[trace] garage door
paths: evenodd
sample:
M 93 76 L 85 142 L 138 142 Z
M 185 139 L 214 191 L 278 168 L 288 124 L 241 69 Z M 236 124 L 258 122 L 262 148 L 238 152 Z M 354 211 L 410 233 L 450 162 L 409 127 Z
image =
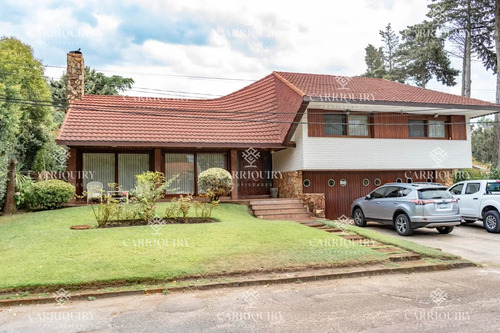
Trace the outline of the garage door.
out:
M 425 182 L 434 179 L 434 171 L 420 171 L 416 172 L 400 171 L 379 171 L 361 172 L 339 171 L 303 171 L 303 189 L 304 193 L 325 193 L 326 215 L 327 219 L 337 219 L 342 215 L 347 216 L 351 215 L 350 208 L 351 204 L 356 198 L 364 196 L 379 186 L 389 182 Z

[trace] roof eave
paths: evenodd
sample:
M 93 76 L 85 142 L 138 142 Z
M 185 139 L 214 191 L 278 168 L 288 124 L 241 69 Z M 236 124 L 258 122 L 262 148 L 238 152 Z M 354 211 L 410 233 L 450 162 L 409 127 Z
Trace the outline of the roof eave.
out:
M 255 143 L 250 142 L 246 143 L 214 143 L 192 142 L 152 142 L 130 141 L 92 141 L 70 140 L 59 139 L 55 141 L 59 145 L 63 145 L 71 147 L 137 147 L 160 148 L 170 148 L 168 147 L 177 148 L 229 148 L 227 149 L 236 148 L 261 148 L 274 149 L 295 147 L 295 143 L 289 143 L 285 144 L 277 143 Z
M 457 109 L 472 110 L 491 111 L 491 113 L 495 113 L 500 112 L 500 105 L 474 105 L 452 104 L 431 103 L 413 102 L 388 101 L 366 100 L 343 100 L 341 99 L 329 101 L 327 100 L 321 100 L 321 97 L 311 96 L 305 96 L 303 101 L 314 102 L 324 102 L 341 103 L 366 105 L 369 104 L 377 105 L 400 106 L 406 106 L 413 107 L 417 106 L 421 107 L 425 107 Z

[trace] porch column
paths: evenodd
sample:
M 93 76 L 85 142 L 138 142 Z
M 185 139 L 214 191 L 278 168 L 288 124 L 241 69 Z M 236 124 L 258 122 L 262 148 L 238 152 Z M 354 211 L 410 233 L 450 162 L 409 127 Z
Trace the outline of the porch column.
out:
M 159 148 L 155 148 L 154 151 L 154 171 L 162 172 L 162 162 L 161 149 Z
M 77 154 L 78 152 L 76 148 L 69 148 L 68 153 L 69 151 L 69 158 L 68 156 L 66 171 L 68 171 L 69 177 L 68 176 L 68 181 L 71 185 L 75 186 L 76 194 L 81 195 L 80 184 L 78 184 L 79 179 L 81 181 L 82 177 L 81 175 L 79 176 L 77 171 Z M 70 201 L 70 203 L 73 203 L 77 200 L 73 197 Z
M 238 180 L 235 176 L 238 170 L 238 159 L 237 150 L 235 149 L 231 149 L 230 154 L 230 168 L 233 175 L 233 185 L 234 187 L 232 192 L 231 193 L 231 199 L 233 200 L 237 200 L 238 198 Z

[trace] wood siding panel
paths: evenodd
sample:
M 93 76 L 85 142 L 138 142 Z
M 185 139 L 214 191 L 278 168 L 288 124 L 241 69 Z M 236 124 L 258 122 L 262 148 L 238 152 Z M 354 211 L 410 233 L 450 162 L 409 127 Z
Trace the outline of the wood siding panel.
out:
M 452 115 L 451 117 L 450 115 L 450 122 L 451 124 L 449 126 L 450 130 L 450 136 L 452 140 L 467 140 L 467 134 L 466 123 L 465 125 L 466 120 L 465 116 Z
M 311 137 L 323 137 L 324 135 L 324 121 L 323 114 L 326 112 L 323 110 L 308 110 L 307 118 L 308 124 L 308 136 Z
M 465 123 L 465 116 L 445 116 L 441 115 L 437 117 L 433 115 L 409 114 L 393 113 L 385 112 L 383 113 L 376 113 L 370 114 L 369 120 L 370 128 L 370 135 L 367 137 L 377 138 L 400 139 L 441 139 L 466 140 L 466 126 L 461 124 L 454 124 L 450 125 L 449 123 Z M 412 138 L 409 134 L 409 120 L 424 120 L 428 121 L 435 120 L 444 121 L 446 124 L 446 134 L 444 138 L 427 137 L 423 138 Z M 334 113 L 344 113 L 341 111 L 310 109 L 307 116 L 308 126 L 308 137 L 325 137 L 324 126 L 324 119 L 323 114 Z M 348 135 L 344 137 L 353 137 Z
M 350 207 L 353 201 L 358 198 L 366 195 L 378 187 L 374 182 L 376 178 L 380 179 L 382 184 L 393 182 L 399 177 L 406 183 L 406 175 L 411 175 L 413 182 L 425 182 L 430 175 L 431 179 L 435 177 L 435 171 L 365 171 L 361 172 L 341 171 L 303 171 L 303 179 L 309 179 L 312 185 L 303 188 L 304 193 L 325 193 L 326 218 L 331 219 L 337 219 L 343 215 L 349 217 L 351 216 Z M 331 187 L 327 184 L 329 179 L 335 180 L 335 186 Z M 344 187 L 340 186 L 341 179 L 345 179 L 348 184 Z M 369 180 L 369 186 L 362 185 L 365 178 Z
M 375 138 L 391 138 L 402 139 L 409 138 L 408 119 L 409 121 L 408 114 L 382 113 L 377 113 L 373 115 L 373 134 Z

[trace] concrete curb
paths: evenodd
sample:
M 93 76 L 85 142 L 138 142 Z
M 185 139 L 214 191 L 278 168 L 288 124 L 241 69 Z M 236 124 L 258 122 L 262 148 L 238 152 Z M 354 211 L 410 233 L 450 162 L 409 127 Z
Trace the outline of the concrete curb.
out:
M 271 278 L 211 283 L 199 285 L 191 285 L 180 287 L 149 289 L 143 290 L 121 291 L 99 292 L 91 292 L 80 294 L 71 295 L 71 300 L 88 300 L 89 296 L 98 299 L 124 296 L 158 294 L 162 293 L 167 289 L 169 293 L 176 292 L 183 292 L 187 290 L 206 290 L 222 288 L 230 288 L 246 286 L 277 284 L 282 284 L 313 281 L 330 280 L 359 277 L 373 276 L 390 274 L 438 271 L 471 267 L 475 267 L 474 263 L 467 261 L 461 262 L 431 264 L 392 268 L 380 268 L 368 270 L 358 270 L 347 272 L 338 272 L 326 274 L 305 274 L 300 276 Z M 33 298 L 0 300 L 0 308 L 4 307 L 34 304 L 43 304 L 56 303 L 53 297 L 46 297 L 44 298 Z

